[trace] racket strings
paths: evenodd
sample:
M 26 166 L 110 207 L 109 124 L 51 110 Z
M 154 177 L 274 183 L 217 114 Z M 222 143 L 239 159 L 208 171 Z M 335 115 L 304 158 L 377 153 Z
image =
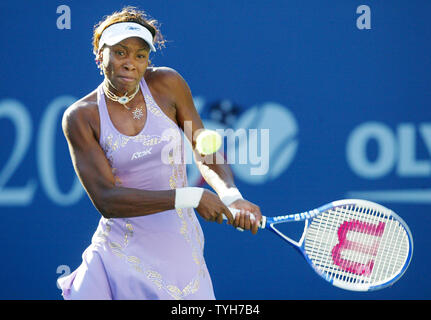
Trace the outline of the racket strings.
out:
M 386 232 L 384 232 L 382 236 L 377 239 L 372 239 L 367 242 L 370 247 L 378 241 L 378 250 L 375 256 L 376 263 L 372 274 L 375 281 L 380 281 L 389 277 L 398 272 L 403 265 L 408 253 L 408 241 L 407 237 L 402 237 L 406 235 L 402 227 L 397 220 L 393 219 L 391 215 L 385 216 L 382 212 L 378 212 L 377 217 L 377 221 L 381 222 L 385 220 L 385 226 Z M 365 216 L 370 223 L 375 223 L 370 219 L 373 215 L 368 214 Z M 357 241 L 362 241 L 359 235 Z
M 327 278 L 355 284 L 360 283 L 377 283 L 389 278 L 398 272 L 403 266 L 408 254 L 409 246 L 407 236 L 401 225 L 392 216 L 373 208 L 350 205 L 334 208 L 326 211 L 313 219 L 307 231 L 305 239 L 305 251 L 320 273 L 324 274 Z M 379 233 L 383 227 L 383 233 Z
M 379 257 L 379 261 L 382 261 L 380 268 L 376 267 L 376 274 L 381 275 L 381 277 L 388 277 L 392 274 L 397 273 L 403 266 L 408 254 L 409 246 L 408 240 L 407 236 L 405 232 L 399 232 L 399 230 L 403 230 L 399 222 L 393 219 L 391 224 L 386 237 L 382 238 L 380 245 L 382 246 L 381 250 L 382 258 Z

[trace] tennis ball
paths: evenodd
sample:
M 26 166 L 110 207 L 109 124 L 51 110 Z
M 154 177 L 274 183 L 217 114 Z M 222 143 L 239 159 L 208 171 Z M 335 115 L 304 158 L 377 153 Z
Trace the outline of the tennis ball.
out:
M 209 155 L 214 153 L 221 147 L 222 143 L 222 139 L 221 135 L 217 132 L 213 130 L 210 130 L 206 129 L 199 134 L 196 141 L 196 148 L 200 154 L 205 155 Z

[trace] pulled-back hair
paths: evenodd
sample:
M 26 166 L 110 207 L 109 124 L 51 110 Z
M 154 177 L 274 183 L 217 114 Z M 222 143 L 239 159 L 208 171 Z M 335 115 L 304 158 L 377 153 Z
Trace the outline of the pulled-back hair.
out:
M 99 21 L 94 27 L 93 36 L 93 52 L 97 54 L 99 45 L 99 41 L 103 31 L 108 27 L 116 23 L 123 22 L 134 22 L 140 24 L 145 27 L 152 33 L 153 39 L 154 44 L 160 48 L 164 46 L 165 41 L 160 31 L 158 21 L 150 17 L 143 11 L 131 6 L 127 6 L 120 11 L 115 12 L 108 16 L 105 16 L 103 20 Z

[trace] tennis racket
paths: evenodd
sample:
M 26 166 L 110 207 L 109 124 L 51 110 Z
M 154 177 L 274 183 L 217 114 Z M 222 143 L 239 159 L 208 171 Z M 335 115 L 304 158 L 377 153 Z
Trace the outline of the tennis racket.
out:
M 270 230 L 295 247 L 315 271 L 324 279 L 333 285 L 346 290 L 357 291 L 371 291 L 381 289 L 389 286 L 396 282 L 406 271 L 412 258 L 413 250 L 413 241 L 411 233 L 407 225 L 399 216 L 389 209 L 381 205 L 369 201 L 353 199 L 347 199 L 332 202 L 310 211 L 300 213 L 271 217 L 263 216 L 259 227 L 263 229 Z M 294 221 L 305 221 L 304 232 L 298 242 L 288 237 L 275 227 L 279 224 Z M 239 210 L 230 208 L 231 213 L 235 216 Z

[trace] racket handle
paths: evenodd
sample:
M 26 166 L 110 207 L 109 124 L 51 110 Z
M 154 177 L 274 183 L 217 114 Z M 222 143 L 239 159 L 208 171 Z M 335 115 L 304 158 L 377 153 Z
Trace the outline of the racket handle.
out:
M 238 209 L 233 208 L 229 207 L 229 209 L 232 214 L 235 220 L 236 214 L 240 213 L 240 210 Z M 265 224 L 266 220 L 265 216 L 262 216 L 262 218 L 259 224 L 259 228 L 265 228 Z M 254 220 L 256 219 L 253 213 L 250 213 L 250 220 Z M 223 213 L 223 217 L 226 221 L 227 219 L 227 218 Z M 237 228 L 238 230 L 243 231 L 245 231 L 241 228 Z

